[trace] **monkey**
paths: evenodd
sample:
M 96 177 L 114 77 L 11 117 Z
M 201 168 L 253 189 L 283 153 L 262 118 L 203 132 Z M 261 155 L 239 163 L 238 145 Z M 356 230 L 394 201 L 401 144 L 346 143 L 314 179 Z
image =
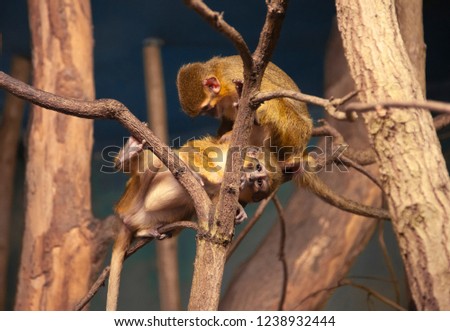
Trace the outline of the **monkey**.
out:
M 230 56 L 228 57 L 215 57 L 204 63 L 199 62 L 187 64 L 181 67 L 177 76 L 177 86 L 181 107 L 189 116 L 208 115 L 215 117 L 221 120 L 217 135 L 222 136 L 231 130 L 237 114 L 236 106 L 239 98 L 239 92 L 236 88 L 236 82 L 243 81 L 243 65 L 240 56 Z M 256 110 L 255 119 L 255 124 L 252 129 L 249 145 L 264 146 L 278 153 L 279 160 L 287 161 L 303 154 L 311 135 L 313 124 L 305 103 L 287 98 L 278 98 L 266 101 Z M 265 71 L 261 84 L 260 92 L 266 92 L 284 89 L 300 91 L 292 79 L 282 70 L 270 61 Z
M 307 188 L 327 202 L 341 209 L 367 217 L 390 218 L 387 211 L 366 206 L 345 198 L 332 191 L 314 172 L 306 171 L 309 167 L 305 167 L 300 171 L 299 165 L 306 165 L 314 160 L 306 154 L 306 148 L 312 133 L 313 124 L 305 103 L 287 98 L 277 98 L 263 102 L 256 111 L 255 120 L 249 140 L 249 144 L 268 148 L 277 153 L 277 158 L 285 174 L 290 173 L 297 185 Z M 239 85 L 243 79 L 243 64 L 240 56 L 231 56 L 227 57 L 215 57 L 205 62 L 197 62 L 184 65 L 179 70 L 177 77 L 177 86 L 181 108 L 190 116 L 207 115 L 215 117 L 221 120 L 218 132 L 220 139 L 228 140 L 231 129 L 237 114 L 237 103 L 240 96 Z M 281 69 L 270 61 L 263 75 L 260 91 L 267 92 L 279 90 L 286 90 L 301 91 L 292 79 Z
M 122 221 L 113 247 L 107 297 L 106 310 L 116 310 L 118 298 L 120 281 L 120 275 L 126 251 L 134 238 L 139 237 L 152 237 L 163 240 L 166 236 L 157 229 L 166 224 L 191 218 L 195 213 L 193 202 L 185 190 L 157 157 L 149 150 L 143 148 L 144 143 L 139 143 L 135 138 L 131 137 L 115 159 L 116 167 L 130 174 L 125 191 L 115 207 L 115 211 Z M 270 195 L 283 181 L 280 167 L 274 167 L 269 163 L 276 164 L 276 160 L 260 148 L 256 147 L 249 147 L 243 151 L 244 157 L 244 163 L 241 176 L 239 202 L 235 220 L 237 224 L 241 223 L 247 216 L 243 208 L 246 204 L 259 201 Z M 228 143 L 221 143 L 211 137 L 206 137 L 202 139 L 189 141 L 175 152 L 185 163 L 199 181 L 213 202 L 217 199 L 224 172 L 228 148 Z

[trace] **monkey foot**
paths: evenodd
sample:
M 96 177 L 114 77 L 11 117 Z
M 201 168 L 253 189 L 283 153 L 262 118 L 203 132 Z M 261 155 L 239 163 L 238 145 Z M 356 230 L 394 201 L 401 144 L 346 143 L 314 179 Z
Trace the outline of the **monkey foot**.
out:
M 165 233 L 161 234 L 157 229 L 144 229 L 138 231 L 135 236 L 138 237 L 151 238 L 155 238 L 159 240 L 166 239 L 164 238 L 170 237 L 169 235 Z

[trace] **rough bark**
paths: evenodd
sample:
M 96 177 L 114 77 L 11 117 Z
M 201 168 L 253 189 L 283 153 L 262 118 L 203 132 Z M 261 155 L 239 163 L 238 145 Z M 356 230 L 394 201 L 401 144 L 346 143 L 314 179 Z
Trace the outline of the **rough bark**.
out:
M 5 100 L 3 113 L 0 125 L 0 193 L 0 310 L 4 310 L 8 286 L 7 285 L 7 275 L 9 256 L 9 231 L 11 219 L 14 191 L 14 184 L 17 156 L 17 150 L 19 143 L 21 132 L 21 127 L 25 102 L 11 94 L 7 94 Z M 25 82 L 29 82 L 31 64 L 28 59 L 18 56 L 14 56 L 11 65 L 11 76 Z
M 68 116 L 33 106 L 29 130 L 26 173 L 26 192 L 25 229 L 15 309 L 22 310 L 63 310 L 72 309 L 75 304 L 88 290 L 94 272 L 96 249 L 95 225 L 91 214 L 90 165 L 93 137 L 93 128 L 92 121 Z M 35 87 L 64 96 L 85 100 L 92 100 L 94 96 L 92 57 L 93 45 L 90 2 L 85 0 L 75 2 L 62 0 L 29 0 L 29 17 L 33 47 L 33 79 Z
M 254 53 L 250 54 L 247 46 L 238 32 L 224 22 L 221 14 L 211 11 L 201 0 L 185 0 L 189 5 L 200 13 L 213 26 L 229 37 L 238 50 L 243 60 L 244 67 L 243 72 L 244 79 L 237 117 L 233 127 L 225 172 L 217 203 L 207 222 L 199 221 L 199 232 L 197 236 L 197 247 L 191 293 L 188 310 L 217 310 L 219 302 L 226 253 L 233 235 L 238 198 L 240 174 L 236 169 L 242 169 L 242 157 L 233 157 L 237 150 L 242 150 L 243 146 L 247 146 L 250 135 L 251 128 L 254 122 L 254 114 L 258 105 L 251 102 L 251 97 L 259 91 L 264 71 L 272 55 L 280 33 L 288 2 L 287 0 L 274 0 L 266 3 L 267 7 L 266 19 L 260 35 L 258 45 Z
M 345 213 L 323 203 L 307 192 L 299 189 L 292 198 L 286 210 L 288 241 L 287 250 L 289 265 L 289 284 L 285 309 L 311 310 L 321 308 L 332 292 L 324 289 L 333 288 L 345 275 L 373 232 L 373 225 L 356 216 Z M 277 225 L 273 229 L 252 258 L 242 268 L 236 276 L 221 305 L 222 309 L 275 309 L 280 295 L 278 286 L 268 286 L 265 284 L 279 284 L 281 280 L 281 266 L 275 255 L 277 244 L 275 238 L 279 238 Z M 425 87 L 425 55 L 421 7 L 421 0 L 401 0 L 397 3 L 397 13 L 406 45 L 420 82 Z M 325 95 L 337 97 L 355 89 L 342 48 L 342 41 L 336 28 L 334 26 L 328 47 L 325 66 Z M 353 172 L 345 175 L 334 173 L 322 174 L 322 179 L 345 196 L 351 197 L 366 204 L 379 203 L 381 193 L 371 183 L 368 189 L 365 180 Z M 353 124 L 341 122 L 327 116 L 327 121 L 340 131 L 353 150 L 366 149 L 370 146 L 366 128 L 361 120 Z M 377 174 L 377 165 L 369 166 L 372 173 Z M 266 270 L 278 270 L 267 274 Z M 323 141 L 318 144 L 323 147 Z
M 164 82 L 162 61 L 160 48 L 162 41 L 155 39 L 150 39 L 145 41 L 144 50 L 144 66 L 147 96 L 147 111 L 149 122 L 149 127 L 163 142 L 168 143 L 169 138 L 168 133 L 166 104 Z M 177 236 L 172 238 L 156 242 L 156 247 L 158 274 L 160 306 L 160 310 L 181 310 L 180 296 L 178 258 L 177 249 L 178 245 Z
M 422 109 L 390 109 L 383 117 L 375 112 L 363 114 L 366 125 L 380 165 L 381 180 L 387 196 L 387 201 L 406 270 L 412 296 L 418 309 L 423 310 L 450 310 L 450 198 L 448 173 L 430 113 Z M 395 13 L 394 1 L 389 0 L 371 1 L 360 0 L 352 1 L 336 0 L 338 24 L 351 74 L 360 93 L 361 101 L 370 103 L 382 100 L 412 100 L 423 101 L 424 97 L 421 87 L 405 48 Z
M 325 203 L 317 197 L 304 189 L 300 189 L 292 196 L 286 209 L 287 228 L 286 257 L 288 264 L 288 288 L 284 306 L 284 310 L 312 310 L 320 308 L 331 294 L 327 289 L 336 286 L 337 282 L 347 273 L 353 261 L 365 246 L 372 233 L 376 223 L 372 220 L 344 212 Z M 249 261 L 245 263 L 236 275 L 221 304 L 221 309 L 230 310 L 276 310 L 281 296 L 282 266 L 277 257 L 279 232 L 279 227 L 276 223 L 269 234 Z M 365 177 L 353 170 L 343 175 L 335 167 L 333 172 L 325 172 L 320 174 L 321 179 L 336 191 L 345 196 L 368 205 L 380 205 L 380 190 Z M 325 64 L 325 93 L 327 97 L 344 95 L 353 90 L 354 86 L 349 75 L 338 32 L 335 28 L 330 39 Z M 356 149 L 366 149 L 369 145 L 362 121 L 350 124 L 327 117 L 328 121 L 342 133 L 346 142 Z M 372 173 L 376 174 L 376 165 L 367 168 Z M 324 141 L 320 140 L 319 146 L 324 149 Z

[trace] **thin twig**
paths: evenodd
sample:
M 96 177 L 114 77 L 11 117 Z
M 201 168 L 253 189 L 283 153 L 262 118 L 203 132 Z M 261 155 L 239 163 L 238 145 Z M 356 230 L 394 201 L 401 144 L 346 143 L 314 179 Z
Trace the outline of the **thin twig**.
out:
M 450 124 L 450 115 L 446 114 L 441 114 L 433 118 L 434 125 L 436 130 L 440 130 Z
M 400 301 L 400 291 L 398 282 L 394 269 L 393 265 L 392 260 L 389 255 L 384 238 L 384 222 L 379 222 L 378 227 L 378 240 L 388 271 L 389 272 L 393 287 L 395 293 L 396 301 L 399 305 Z
M 252 217 L 247 223 L 246 227 L 241 231 L 236 239 L 232 241 L 232 243 L 227 253 L 227 258 L 226 256 L 227 262 L 231 256 L 237 248 L 242 241 L 251 230 L 253 227 L 258 221 L 262 215 L 265 209 L 274 195 L 276 194 L 276 191 L 274 191 L 265 199 L 261 201 L 253 216 Z
M 406 311 L 406 309 L 395 302 L 386 297 L 379 293 L 363 285 L 359 284 L 353 282 L 348 279 L 340 280 L 337 285 L 315 291 L 311 293 L 300 301 L 296 307 L 298 307 L 304 303 L 307 300 L 323 292 L 330 292 L 335 290 L 343 286 L 351 286 L 363 290 L 372 295 L 381 301 L 397 310 L 402 311 Z
M 87 294 L 83 297 L 75 307 L 74 310 L 81 310 L 91 301 L 94 296 L 98 291 L 104 284 L 109 274 L 111 266 L 107 265 L 97 279 L 91 287 Z M 157 229 L 161 234 L 169 232 L 176 229 L 190 228 L 197 231 L 198 227 L 196 223 L 191 221 L 178 221 L 180 222 L 175 222 L 163 226 Z M 139 238 L 127 251 L 124 259 L 126 259 L 132 255 L 147 244 L 153 240 L 153 238 Z
M 279 259 L 282 264 L 282 284 L 281 295 L 280 300 L 278 306 L 278 310 L 282 312 L 285 302 L 287 293 L 288 277 L 288 266 L 285 255 L 286 233 L 286 221 L 284 212 L 283 207 L 276 194 L 272 199 L 275 205 L 279 215 L 280 231 Z
M 450 104 L 443 102 L 431 100 L 426 100 L 424 101 L 387 101 L 374 103 L 370 103 L 352 102 L 342 107 L 339 111 L 346 112 L 355 112 L 362 113 L 372 111 L 379 111 L 383 109 L 390 108 L 422 108 L 437 112 L 444 113 L 450 113 Z
M 348 158 L 361 165 L 369 165 L 374 163 L 377 161 L 375 151 L 371 148 L 364 150 L 356 150 L 348 146 L 344 153 Z M 318 121 L 323 124 L 322 126 L 313 128 L 312 136 L 332 136 L 336 140 L 336 144 L 340 144 L 342 145 L 346 144 L 342 135 L 337 129 L 330 125 L 327 121 L 322 119 Z
M 376 291 L 370 288 L 360 284 L 355 283 L 347 279 L 345 279 L 340 282 L 340 285 L 345 286 L 351 286 L 365 291 L 378 299 L 382 302 L 392 307 L 397 310 L 402 311 L 406 311 L 406 309 L 395 302 Z
M 344 164 L 353 168 L 359 172 L 364 175 L 369 179 L 382 190 L 384 189 L 378 179 L 360 165 L 344 155 L 343 155 L 339 157 L 339 160 L 343 162 Z

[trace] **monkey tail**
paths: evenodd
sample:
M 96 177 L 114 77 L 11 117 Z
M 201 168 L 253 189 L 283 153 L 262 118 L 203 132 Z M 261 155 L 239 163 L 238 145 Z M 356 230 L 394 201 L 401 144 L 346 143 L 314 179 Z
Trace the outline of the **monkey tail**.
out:
M 388 211 L 384 209 L 367 206 L 352 200 L 346 198 L 338 194 L 329 188 L 315 173 L 309 172 L 301 172 L 303 173 L 295 175 L 294 180 L 300 185 L 307 188 L 326 202 L 342 210 L 363 216 L 381 219 L 391 219 L 390 215 Z
M 108 284 L 107 298 L 106 311 L 113 311 L 117 310 L 117 305 L 119 292 L 121 271 L 126 252 L 130 244 L 132 237 L 131 231 L 123 224 L 121 224 L 120 229 L 113 247 L 112 254 L 109 279 Z

